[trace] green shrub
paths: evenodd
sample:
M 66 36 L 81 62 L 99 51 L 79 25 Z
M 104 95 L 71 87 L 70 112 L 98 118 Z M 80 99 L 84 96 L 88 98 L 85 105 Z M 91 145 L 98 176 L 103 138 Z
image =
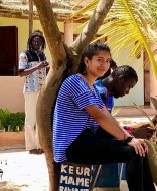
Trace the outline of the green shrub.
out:
M 22 131 L 24 126 L 25 114 L 21 112 L 16 112 L 18 113 L 11 113 L 9 119 L 9 124 L 11 129 L 9 130 L 14 131 Z M 19 130 L 16 128 L 19 127 Z
M 10 113 L 11 112 L 7 109 L 3 110 L 4 109 L 0 109 L 0 130 L 11 131 L 22 131 L 24 126 L 25 114 L 24 112 Z
M 10 112 L 8 109 L 2 110 L 4 109 L 0 109 L 0 127 L 1 129 L 5 128 L 3 129 L 8 129 L 9 122 Z

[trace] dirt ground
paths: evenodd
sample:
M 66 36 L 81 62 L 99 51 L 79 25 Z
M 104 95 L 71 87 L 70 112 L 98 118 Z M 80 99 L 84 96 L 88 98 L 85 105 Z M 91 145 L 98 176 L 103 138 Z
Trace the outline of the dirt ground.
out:
M 23 149 L 14 149 L 16 148 L 9 150 L 0 152 L 0 167 L 3 171 L 3 175 L 1 180 L 0 181 L 0 191 L 48 191 L 48 176 L 44 153 L 41 155 L 31 155 L 26 151 Z
M 2 178 L 0 176 L 0 191 L 48 191 L 48 176 L 46 163 L 44 154 L 40 155 L 31 155 L 21 147 L 25 147 L 22 145 L 14 145 L 16 146 L 8 147 L 0 147 L 0 169 L 3 169 L 3 173 Z M 125 181 L 121 181 L 121 191 L 126 191 L 128 190 Z
M 1 150 L 0 148 L 0 169 L 3 169 L 3 173 L 2 180 L 0 176 L 0 191 L 49 191 L 48 182 L 48 176 L 46 163 L 44 154 L 40 155 L 31 155 L 26 151 L 24 149 L 18 148 L 19 146 L 17 145 L 13 148 L 6 148 L 10 150 Z M 128 187 L 127 186 L 126 181 L 121 181 L 121 187 L 120 191 L 128 191 Z M 112 189 L 112 191 L 115 191 L 115 189 Z M 106 190 L 104 191 L 110 191 L 108 190 L 104 189 Z M 97 190 L 101 191 L 99 190 L 101 189 L 96 189 Z M 17 149 L 14 148 L 17 147 Z

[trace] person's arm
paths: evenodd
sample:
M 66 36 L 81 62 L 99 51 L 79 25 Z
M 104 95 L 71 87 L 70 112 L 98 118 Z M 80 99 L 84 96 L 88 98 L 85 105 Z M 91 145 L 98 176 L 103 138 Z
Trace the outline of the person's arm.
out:
M 19 69 L 19 74 L 22 78 L 22 76 L 26 76 L 33 73 L 33 72 L 37 70 L 45 67 L 49 65 L 50 64 L 46 61 L 41 61 L 43 62 L 39 62 L 37 65 L 27 69 Z
M 92 105 L 85 108 L 85 109 L 88 113 L 99 125 L 100 126 L 105 130 L 115 137 L 121 140 L 123 140 L 130 136 L 130 134 L 125 131 L 118 123 L 115 119 L 115 118 L 111 116 L 107 110 L 107 109 L 100 110 L 98 106 L 96 105 Z
M 129 137 L 131 137 L 131 135 L 120 126 L 114 117 L 111 116 L 107 110 L 107 109 L 100 110 L 98 106 L 96 105 L 92 105 L 85 108 L 85 109 L 92 118 L 105 130 L 115 137 L 123 141 L 124 141 Z M 145 156 L 145 153 L 148 153 L 148 147 L 145 142 L 141 139 L 132 138 L 131 141 L 127 142 L 127 144 L 133 147 L 134 147 L 136 153 L 140 155 L 141 156 Z
M 24 76 L 26 76 L 33 73 L 33 72 L 37 70 L 45 67 L 49 65 L 50 64 L 46 61 L 39 62 L 37 65 L 30 68 L 28 68 L 28 58 L 25 52 L 22 52 L 19 57 L 19 70 L 18 72 L 21 77 Z

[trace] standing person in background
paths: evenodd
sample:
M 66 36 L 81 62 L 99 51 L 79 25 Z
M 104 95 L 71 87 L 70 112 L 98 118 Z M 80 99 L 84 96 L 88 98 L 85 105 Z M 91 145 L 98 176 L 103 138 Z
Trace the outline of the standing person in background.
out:
M 19 74 L 21 77 L 25 76 L 24 92 L 25 104 L 25 140 L 26 150 L 28 150 L 30 155 L 31 154 L 42 154 L 44 150 L 42 150 L 39 142 L 38 129 L 36 122 L 36 106 L 40 90 L 45 80 L 46 76 L 46 72 L 48 64 L 47 60 L 46 62 L 46 57 L 44 53 L 45 44 L 45 40 L 43 35 L 41 31 L 37 30 L 37 31 L 33 32 L 28 39 L 27 44 L 27 50 L 26 50 L 21 53 L 20 52 L 19 61 Z

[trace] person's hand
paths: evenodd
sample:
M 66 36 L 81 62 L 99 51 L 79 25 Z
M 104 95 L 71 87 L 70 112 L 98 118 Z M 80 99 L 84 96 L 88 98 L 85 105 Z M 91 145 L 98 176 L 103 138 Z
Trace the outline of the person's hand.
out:
M 151 124 L 145 124 L 139 127 L 134 129 L 130 134 L 134 136 L 136 138 L 146 139 L 150 139 L 153 135 L 155 131 L 155 129 L 154 128 L 149 125 Z
M 39 62 L 38 69 L 44 68 L 45 67 L 49 65 L 50 64 L 46 61 L 41 61 L 43 62 Z
M 141 156 L 145 156 L 145 153 L 148 153 L 148 147 L 146 143 L 141 139 L 134 138 L 127 144 L 129 145 L 133 147 L 134 147 L 136 154 L 139 154 Z

